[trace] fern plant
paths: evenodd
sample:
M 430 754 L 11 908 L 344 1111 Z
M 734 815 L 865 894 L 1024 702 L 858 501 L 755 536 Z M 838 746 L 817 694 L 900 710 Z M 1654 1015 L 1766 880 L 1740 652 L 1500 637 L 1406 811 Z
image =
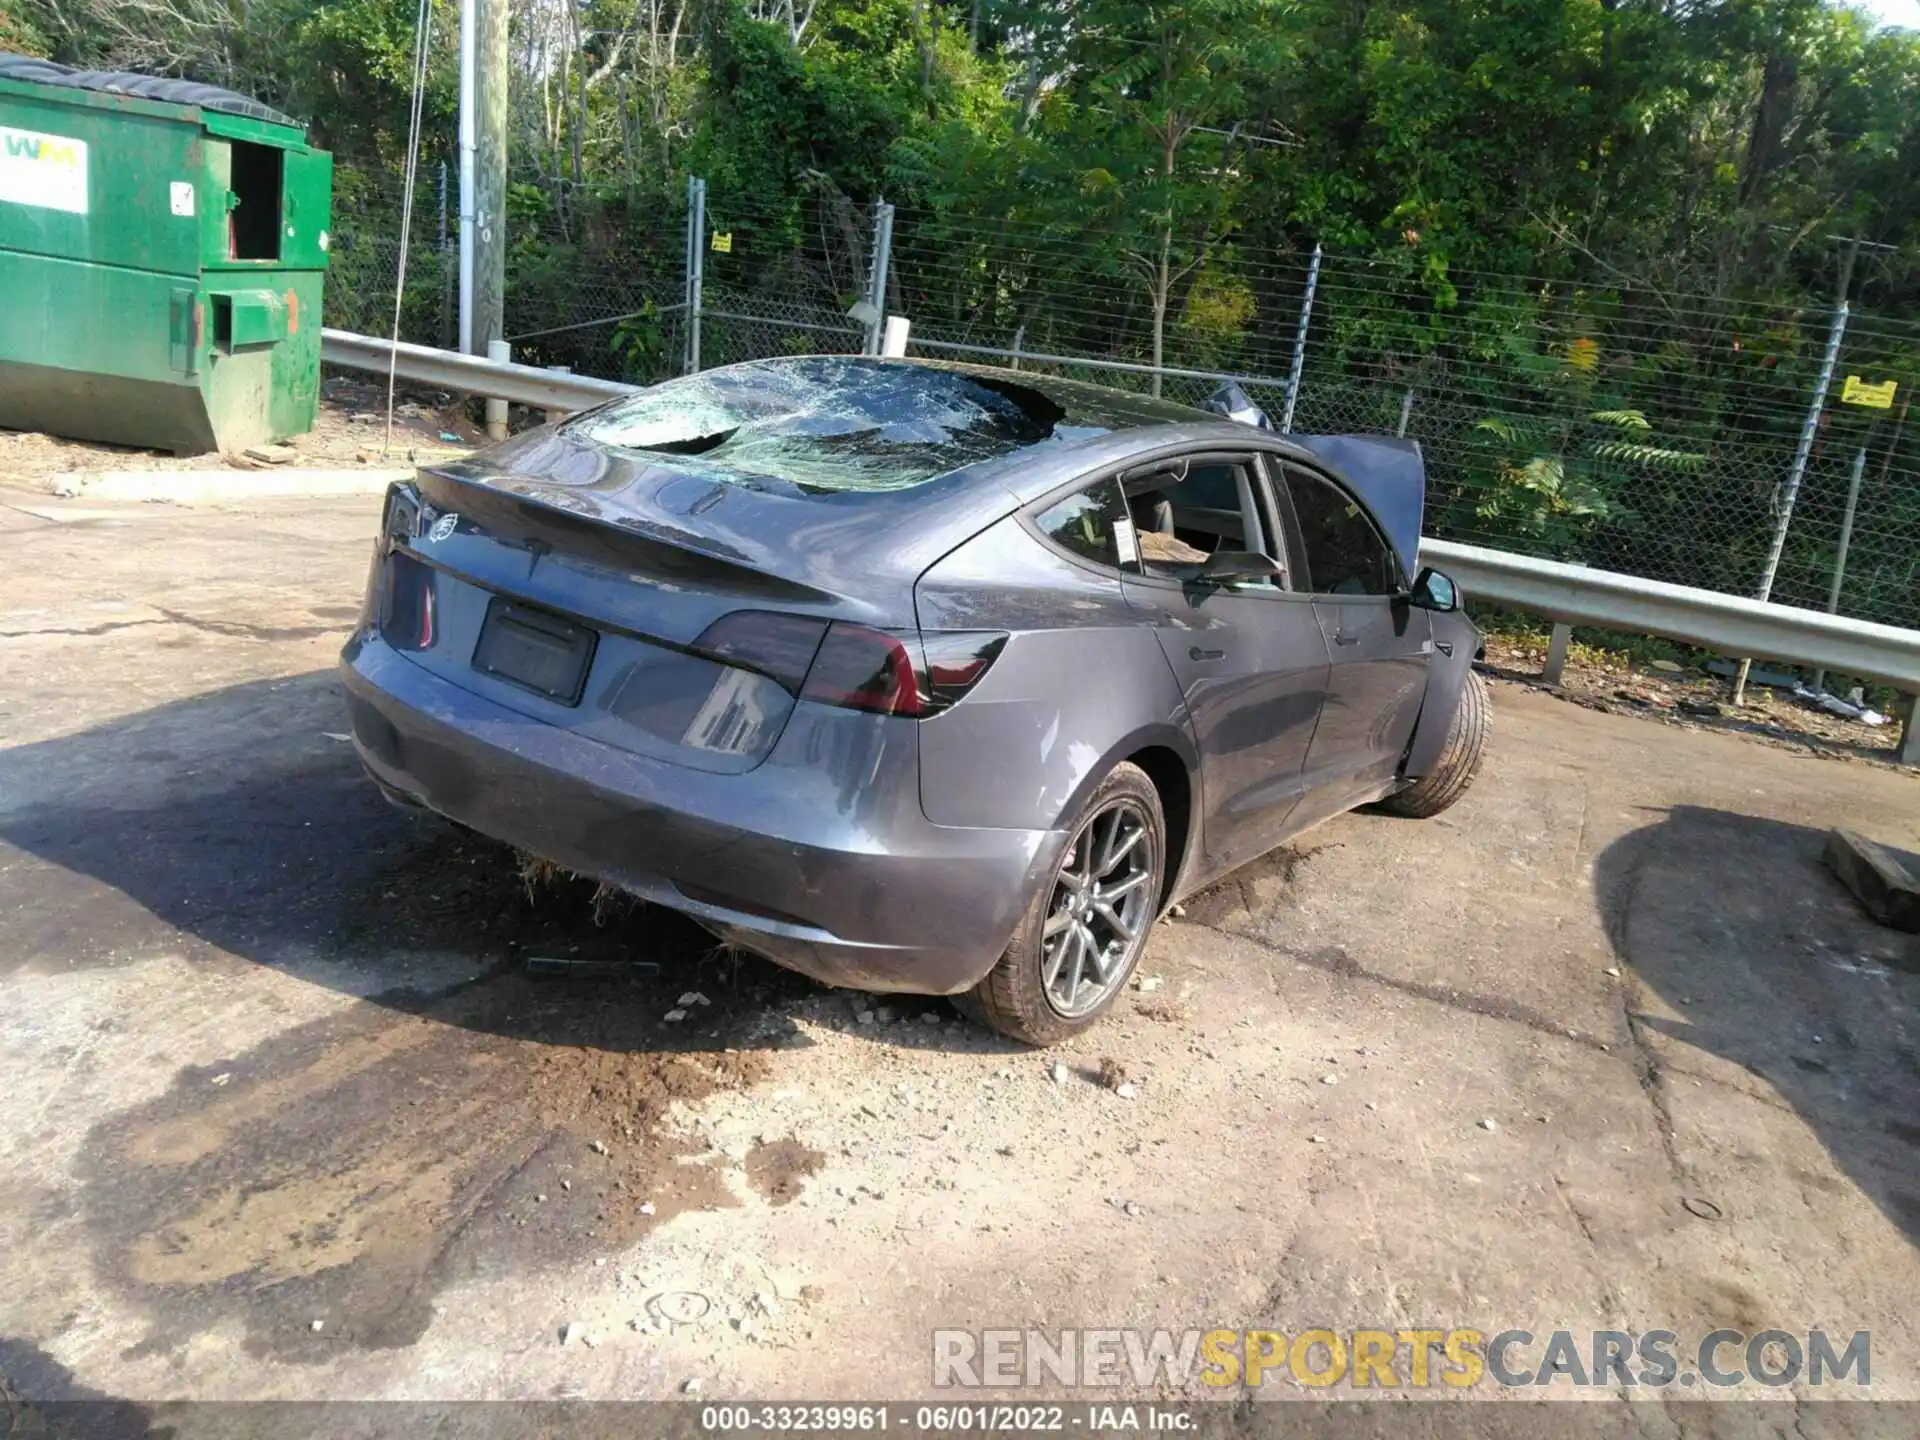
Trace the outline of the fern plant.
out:
M 1484 449 L 1486 464 L 1473 466 L 1467 477 L 1475 529 L 1490 538 L 1525 539 L 1555 552 L 1578 550 L 1581 539 L 1602 522 L 1626 518 L 1616 495 L 1621 480 L 1634 473 L 1691 474 L 1704 468 L 1706 455 L 1650 443 L 1651 423 L 1639 409 L 1596 409 L 1561 419 L 1490 415 L 1475 422 L 1474 431 L 1492 438 Z

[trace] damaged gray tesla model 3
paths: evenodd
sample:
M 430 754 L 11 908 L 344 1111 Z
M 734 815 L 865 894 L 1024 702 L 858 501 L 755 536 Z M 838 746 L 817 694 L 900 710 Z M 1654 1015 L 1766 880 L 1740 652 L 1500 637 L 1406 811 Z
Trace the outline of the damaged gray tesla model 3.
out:
M 1277 436 L 1232 396 L 1220 414 L 1030 374 L 915 361 L 816 356 L 739 364 L 656 386 L 395 485 L 388 495 L 363 617 L 341 661 L 358 753 L 386 793 L 700 921 L 724 939 L 835 986 L 950 995 L 1005 1034 L 1044 1045 L 1092 1025 L 1126 984 L 1158 915 L 1178 900 L 1326 817 L 1366 803 L 1404 815 L 1432 815 L 1463 793 L 1479 765 L 1491 715 L 1474 630 L 1449 579 L 1416 562 L 1425 483 L 1418 447 L 1392 438 Z

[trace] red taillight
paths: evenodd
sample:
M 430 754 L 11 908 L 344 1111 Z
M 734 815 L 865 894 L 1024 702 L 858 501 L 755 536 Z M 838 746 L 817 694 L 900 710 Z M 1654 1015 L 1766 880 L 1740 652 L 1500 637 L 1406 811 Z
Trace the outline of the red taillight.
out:
M 918 676 L 904 641 L 898 636 L 854 624 L 836 622 L 830 626 L 806 679 L 801 698 L 827 704 L 885 714 L 918 717 L 923 711 Z
M 983 677 L 1007 643 L 1007 634 L 994 632 L 934 632 L 921 637 L 926 664 L 925 697 L 929 713 L 943 709 L 959 700 Z
M 401 551 L 394 551 L 387 558 L 388 573 L 385 612 L 380 629 L 388 642 L 399 649 L 424 650 L 432 647 L 436 634 L 436 608 L 433 570 Z

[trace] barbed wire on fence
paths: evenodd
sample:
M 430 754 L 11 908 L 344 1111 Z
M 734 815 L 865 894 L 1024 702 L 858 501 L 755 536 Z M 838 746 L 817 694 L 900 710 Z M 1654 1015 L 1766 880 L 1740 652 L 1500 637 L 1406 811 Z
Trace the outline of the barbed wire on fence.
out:
M 1529 276 L 1435 268 L 1413 250 L 1396 256 L 1257 254 L 1223 243 L 1177 285 L 1156 286 L 1120 237 L 976 216 L 898 212 L 885 248 L 868 210 L 825 186 L 783 202 L 705 192 L 705 233 L 689 237 L 685 197 L 514 192 L 506 325 L 517 358 L 649 384 L 689 365 L 688 243 L 701 245 L 700 367 L 785 355 L 861 352 L 874 332 L 852 314 L 884 249 L 886 310 L 910 318 L 918 353 L 1053 374 L 1196 404 L 1231 375 L 1276 419 L 1285 412 L 1292 351 L 1304 328 L 1304 362 L 1293 408 L 1298 432 L 1404 432 L 1421 444 L 1428 468 L 1427 534 L 1733 593 L 1753 594 L 1778 525 L 1833 317 L 1821 306 L 1660 292 L 1555 256 Z M 1804 467 L 1772 592 L 1782 603 L 1824 608 L 1852 509 L 1837 607 L 1845 615 L 1920 627 L 1920 445 L 1901 408 L 1868 411 L 1839 401 L 1844 376 L 1897 380 L 1902 401 L 1920 372 L 1920 324 L 1865 312 L 1852 314 Z M 399 241 L 394 198 L 363 190 L 336 218 L 328 323 L 377 332 L 389 325 Z M 431 203 L 417 206 L 401 338 L 445 345 L 452 328 L 452 256 Z M 1847 502 L 1861 451 L 1859 493 Z M 1158 328 L 1161 370 L 1151 373 Z

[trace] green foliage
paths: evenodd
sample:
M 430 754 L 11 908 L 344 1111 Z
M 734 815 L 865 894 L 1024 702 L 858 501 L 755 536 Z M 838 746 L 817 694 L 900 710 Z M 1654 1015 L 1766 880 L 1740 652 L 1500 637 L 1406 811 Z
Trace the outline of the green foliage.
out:
M 0 3 L 0 50 L 37 57 L 48 56 L 51 47 L 46 37 L 25 10 L 11 3 Z
M 1612 498 L 1614 482 L 1627 472 L 1698 473 L 1708 458 L 1703 454 L 1609 437 L 1621 433 L 1644 433 L 1652 428 L 1644 414 L 1634 409 L 1597 409 L 1571 420 L 1503 415 L 1482 417 L 1473 428 L 1499 442 L 1481 449 L 1482 461 L 1468 475 L 1468 501 L 1478 524 L 1546 545 L 1557 553 L 1578 553 L 1581 540 L 1594 523 L 1618 517 L 1619 503 Z
M 1310 423 L 1391 427 L 1412 390 L 1441 530 L 1723 588 L 1753 585 L 1824 340 L 1843 234 L 1868 240 L 1851 287 L 1862 309 L 1845 362 L 1912 389 L 1920 361 L 1920 35 L 1876 28 L 1866 13 L 1818 0 L 619 0 L 556 0 L 512 11 L 508 331 L 528 359 L 650 379 L 676 367 L 685 177 L 706 177 L 710 228 L 733 236 L 731 253 L 706 253 L 709 299 L 750 292 L 834 322 L 865 283 L 868 206 L 883 197 L 900 207 L 891 297 L 921 335 L 1064 354 L 1284 375 L 1307 256 L 1318 242 L 1330 257 L 1305 361 L 1304 410 L 1337 393 L 1351 403 Z M 0 0 L 0 43 L 78 62 L 190 75 L 245 90 L 306 118 L 338 158 L 332 306 L 353 295 L 374 318 L 391 280 L 413 48 L 414 0 Z M 1920 528 L 1912 427 L 1875 503 L 1880 547 L 1853 559 L 1862 593 L 1914 605 L 1920 562 L 1897 541 Z M 435 0 L 424 174 L 452 156 L 455 0 Z M 1820 428 L 1808 496 L 1836 512 L 1848 451 L 1869 438 L 1870 417 L 1840 409 Z M 706 362 L 823 343 L 821 332 L 714 322 L 703 332 Z M 446 281 L 417 221 L 406 324 L 435 339 Z M 1796 520 L 1785 565 L 1829 574 L 1834 531 Z

